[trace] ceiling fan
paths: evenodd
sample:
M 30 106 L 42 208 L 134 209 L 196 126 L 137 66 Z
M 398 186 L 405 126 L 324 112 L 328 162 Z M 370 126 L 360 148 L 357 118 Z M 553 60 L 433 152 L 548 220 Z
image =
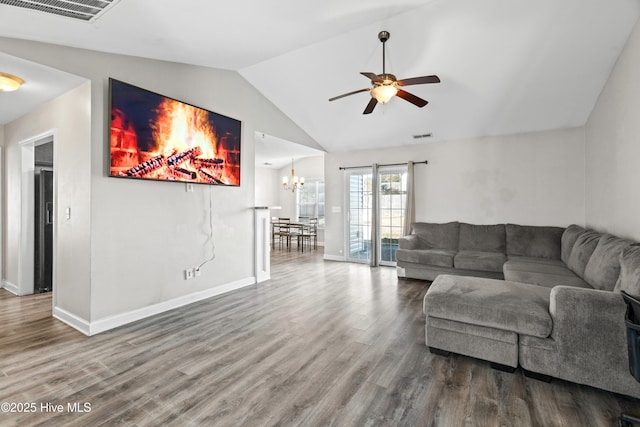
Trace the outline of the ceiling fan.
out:
M 399 80 L 396 79 L 395 75 L 386 73 L 385 60 L 385 43 L 390 37 L 389 31 L 381 31 L 378 35 L 379 40 L 383 43 L 383 69 L 382 74 L 377 74 L 370 72 L 361 72 L 361 74 L 370 79 L 373 87 L 357 90 L 328 99 L 332 101 L 345 97 L 362 92 L 369 91 L 372 98 L 364 110 L 363 114 L 371 114 L 378 102 L 385 105 L 393 96 L 397 96 L 421 108 L 429 102 L 399 88 L 403 86 L 432 83 L 439 83 L 440 79 L 435 75 L 410 78 Z

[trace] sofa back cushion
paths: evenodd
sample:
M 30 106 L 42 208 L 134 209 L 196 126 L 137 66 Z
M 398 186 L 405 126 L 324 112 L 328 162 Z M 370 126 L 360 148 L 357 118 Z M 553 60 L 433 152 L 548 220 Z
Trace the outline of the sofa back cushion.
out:
M 598 241 L 597 245 L 586 265 L 584 276 L 584 280 L 596 289 L 602 290 L 613 291 L 620 273 L 620 256 L 624 248 L 630 245 L 631 242 L 614 236 L 609 234 L 604 234 Z
M 507 255 L 512 256 L 518 256 L 535 257 L 553 259 L 560 259 L 561 253 L 561 238 L 565 228 L 559 227 L 525 226 L 513 224 L 506 224 L 506 243 Z
M 585 230 L 584 228 L 574 224 L 572 224 L 564 231 L 562 236 L 561 243 L 561 260 L 567 265 L 573 247 L 579 235 L 583 233 Z
M 460 223 L 459 240 L 458 249 L 462 251 L 476 251 L 506 253 L 506 232 L 504 224 L 490 225 L 477 225 L 464 223 Z
M 413 233 L 417 235 L 421 242 L 423 247 L 430 249 L 443 249 L 458 250 L 459 232 L 460 225 L 458 221 L 440 224 L 441 223 L 428 223 L 420 222 L 412 224 Z
M 624 291 L 635 297 L 640 297 L 640 244 L 635 244 L 630 246 L 624 247 L 619 257 L 620 267 L 620 276 L 613 291 Z
M 587 230 L 578 236 L 578 237 L 571 251 L 567 264 L 570 270 L 583 279 L 586 266 L 599 241 L 601 234 L 592 230 Z

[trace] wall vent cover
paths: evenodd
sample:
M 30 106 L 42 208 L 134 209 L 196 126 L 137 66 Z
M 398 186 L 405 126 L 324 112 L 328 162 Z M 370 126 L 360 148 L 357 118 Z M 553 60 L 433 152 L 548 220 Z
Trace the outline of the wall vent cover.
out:
M 416 139 L 428 138 L 432 136 L 432 134 L 431 133 L 427 133 L 425 134 L 421 134 L 413 135 L 413 138 Z
M 25 0 L 0 0 L 0 4 L 31 9 L 38 11 L 85 21 L 92 21 L 96 19 L 108 9 L 120 0 Z

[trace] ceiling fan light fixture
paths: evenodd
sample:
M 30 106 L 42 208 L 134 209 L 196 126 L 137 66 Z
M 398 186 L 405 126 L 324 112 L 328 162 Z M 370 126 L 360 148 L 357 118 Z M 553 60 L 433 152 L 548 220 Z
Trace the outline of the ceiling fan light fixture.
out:
M 8 92 L 17 90 L 21 85 L 25 83 L 24 80 L 16 76 L 6 73 L 0 72 L 0 92 Z
M 397 94 L 398 90 L 395 85 L 378 85 L 371 89 L 371 96 L 376 99 L 379 103 L 384 104 L 388 102 L 391 98 Z

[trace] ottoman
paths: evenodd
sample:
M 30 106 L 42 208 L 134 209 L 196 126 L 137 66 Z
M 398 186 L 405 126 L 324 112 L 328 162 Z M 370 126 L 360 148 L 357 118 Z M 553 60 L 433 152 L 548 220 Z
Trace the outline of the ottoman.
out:
M 426 316 L 425 338 L 426 344 L 432 352 L 452 352 L 489 361 L 495 364 L 513 368 L 518 367 L 518 333 L 541 338 L 549 337 L 552 327 L 552 320 L 549 313 L 550 288 L 528 284 L 494 279 L 448 275 L 439 275 L 433 282 L 425 295 L 423 309 Z

